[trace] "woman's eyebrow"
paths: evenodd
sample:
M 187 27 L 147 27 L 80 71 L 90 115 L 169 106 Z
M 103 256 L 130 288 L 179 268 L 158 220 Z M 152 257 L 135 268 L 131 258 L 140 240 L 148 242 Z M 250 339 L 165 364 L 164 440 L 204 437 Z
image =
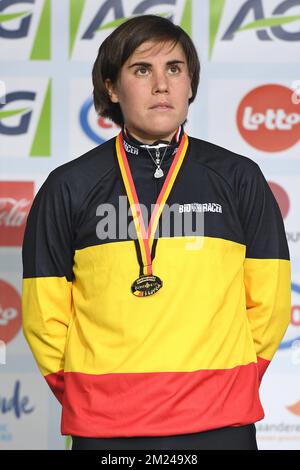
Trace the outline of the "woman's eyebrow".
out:
M 136 62 L 132 64 L 129 66 L 127 67 L 130 68 L 135 66 L 139 66 L 150 67 L 153 65 L 151 63 L 140 61 L 142 62 Z M 179 63 L 183 64 L 186 62 L 182 60 L 173 59 L 175 60 L 168 61 L 166 64 L 167 65 L 172 65 L 179 64 Z

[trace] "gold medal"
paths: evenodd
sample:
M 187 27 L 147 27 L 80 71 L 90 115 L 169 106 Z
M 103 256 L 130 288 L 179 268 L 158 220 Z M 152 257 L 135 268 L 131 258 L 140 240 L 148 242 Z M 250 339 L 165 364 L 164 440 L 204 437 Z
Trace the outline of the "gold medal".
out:
M 123 143 L 122 130 L 116 138 L 116 152 L 121 174 L 129 202 L 137 234 L 138 242 L 140 248 L 142 263 L 142 274 L 135 280 L 131 286 L 131 292 L 138 297 L 144 297 L 155 294 L 163 285 L 162 280 L 152 272 L 152 263 L 151 254 L 155 233 L 163 208 L 172 188 L 187 151 L 188 143 L 188 136 L 184 133 L 182 136 L 181 141 L 156 202 L 149 224 L 148 230 L 146 231 L 138 198 Z
M 131 291 L 135 296 L 139 297 L 143 297 L 147 296 L 152 295 L 158 291 L 162 286 L 163 285 L 162 280 L 158 277 L 152 274 L 153 275 L 145 275 L 139 276 L 139 278 L 134 281 L 131 287 Z

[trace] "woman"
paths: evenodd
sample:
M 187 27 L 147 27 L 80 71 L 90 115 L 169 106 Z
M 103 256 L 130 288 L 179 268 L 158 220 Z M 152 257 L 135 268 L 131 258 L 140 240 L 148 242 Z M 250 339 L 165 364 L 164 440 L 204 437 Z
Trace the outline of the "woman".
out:
M 94 102 L 99 115 L 108 117 L 121 127 L 119 135 L 82 156 L 55 169 L 37 194 L 28 218 L 23 247 L 23 310 L 24 332 L 43 375 L 62 405 L 62 434 L 72 435 L 74 449 L 257 449 L 255 422 L 265 417 L 259 396 L 260 382 L 288 326 L 290 314 L 290 259 L 282 218 L 276 201 L 258 165 L 248 158 L 186 134 L 184 128 L 190 103 L 194 101 L 198 86 L 200 65 L 194 45 L 186 33 L 167 19 L 152 15 L 132 18 L 120 26 L 102 43 L 93 68 Z M 189 218 L 181 219 L 189 214 L 197 226 L 195 231 Z M 164 215 L 168 222 L 163 228 Z

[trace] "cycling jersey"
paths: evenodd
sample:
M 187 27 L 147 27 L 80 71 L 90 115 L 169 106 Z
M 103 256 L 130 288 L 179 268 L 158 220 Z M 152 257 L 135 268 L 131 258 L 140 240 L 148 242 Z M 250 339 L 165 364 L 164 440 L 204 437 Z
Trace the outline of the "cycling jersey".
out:
M 23 331 L 41 372 L 62 406 L 61 433 L 67 435 L 93 437 L 167 436 L 199 432 L 229 426 L 243 426 L 263 419 L 264 412 L 259 395 L 260 382 L 289 324 L 291 301 L 290 257 L 281 214 L 277 203 L 258 165 L 250 159 L 204 140 L 186 136 L 188 149 L 162 212 L 157 236 L 151 253 L 153 273 L 161 278 L 163 285 L 155 294 L 140 298 L 132 294 L 131 286 L 141 273 L 141 255 L 117 157 L 115 137 L 77 158 L 60 166 L 51 172 L 35 197 L 27 220 L 22 251 L 23 267 Z M 123 130 L 122 140 L 138 199 L 150 211 L 143 216 L 146 224 L 186 132 L 180 127 L 175 140 L 166 151 L 162 164 L 163 178 L 154 178 L 155 166 L 147 149 Z M 176 226 L 179 216 L 201 214 L 203 224 L 184 224 L 184 231 Z

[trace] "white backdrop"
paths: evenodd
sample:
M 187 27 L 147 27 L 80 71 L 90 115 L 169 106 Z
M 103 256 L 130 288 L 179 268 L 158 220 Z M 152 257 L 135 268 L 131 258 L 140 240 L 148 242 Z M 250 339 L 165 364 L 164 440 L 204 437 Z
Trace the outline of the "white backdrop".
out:
M 279 203 L 284 219 L 292 263 L 292 306 L 290 327 L 265 376 L 261 388 L 261 397 L 266 417 L 256 425 L 259 449 L 300 449 L 300 188 L 300 0 L 55 0 L 0 0 L 0 390 L 0 449 L 62 449 L 68 447 L 68 440 L 60 435 L 60 407 L 39 372 L 21 331 L 21 293 L 22 273 L 21 248 L 25 222 L 33 197 L 52 169 L 80 155 L 116 134 L 119 128 L 105 119 L 98 119 L 93 108 L 91 70 L 100 44 L 122 18 L 145 13 L 167 14 L 191 35 L 198 49 L 202 68 L 197 100 L 191 105 L 186 129 L 189 134 L 218 144 L 255 160 L 263 171 Z

